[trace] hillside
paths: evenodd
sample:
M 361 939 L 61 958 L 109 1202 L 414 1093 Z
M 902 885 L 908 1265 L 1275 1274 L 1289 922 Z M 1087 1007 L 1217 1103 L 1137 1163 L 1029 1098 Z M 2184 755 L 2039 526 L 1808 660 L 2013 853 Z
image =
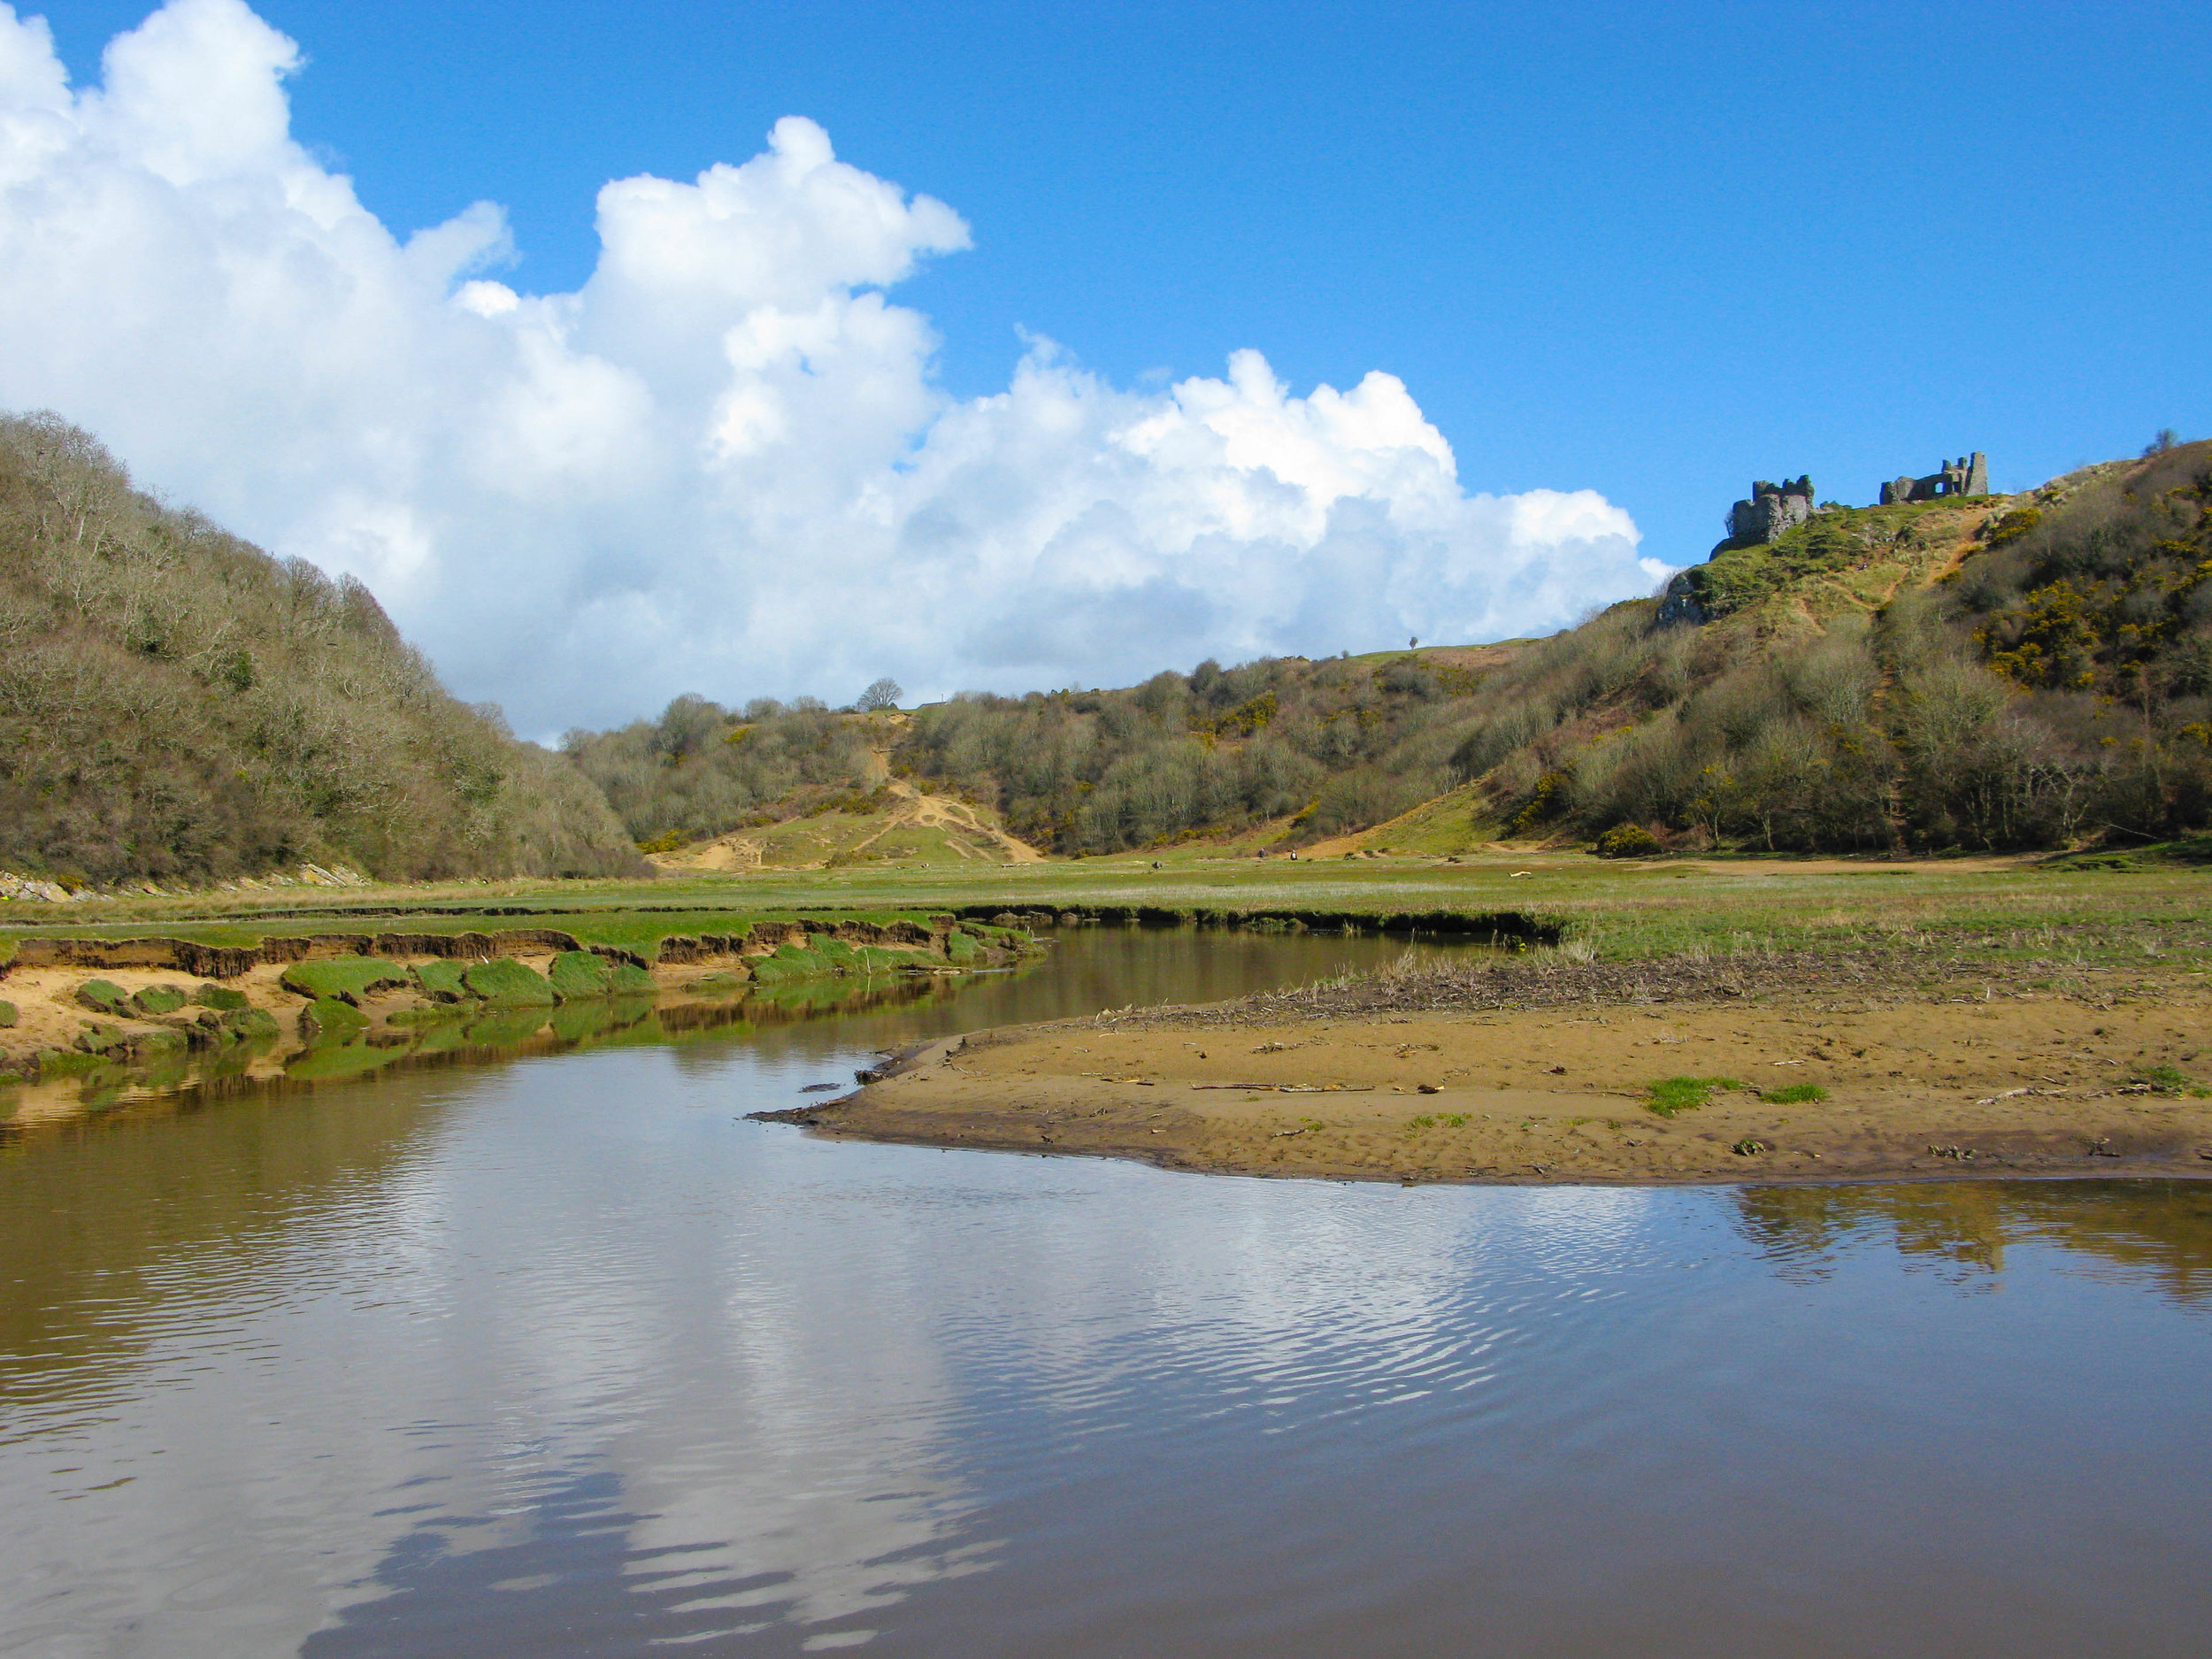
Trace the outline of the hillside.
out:
M 265 553 L 140 493 L 93 439 L 47 416 L 0 420 L 0 869 L 68 884 L 205 880 L 342 864 L 384 879 L 610 873 L 658 866 L 682 871 L 1002 863 L 1202 844 L 1225 854 L 1368 847 L 1445 854 L 1495 840 L 1804 851 L 1989 850 L 2158 841 L 2206 827 L 2212 808 L 2212 443 L 2181 445 L 2082 470 L 2025 495 L 1821 510 L 1770 542 L 1727 541 L 1656 598 L 1624 603 L 1547 639 L 1164 672 L 1135 687 L 962 696 L 905 713 L 759 698 L 738 710 L 680 696 L 655 719 L 566 736 L 557 755 L 513 739 L 495 712 L 453 700 L 363 587 Z
M 306 861 L 347 864 L 390 880 L 471 875 L 616 873 L 641 866 L 603 796 L 557 756 L 512 738 L 495 711 L 454 700 L 358 582 L 333 581 L 303 561 L 279 562 L 190 512 L 173 510 L 140 492 L 94 438 L 49 416 L 0 419 L 0 867 L 74 887 L 130 880 L 200 882 L 296 867 Z
M 1724 545 L 1659 599 L 1620 603 L 1577 628 L 1539 641 L 1313 662 L 1283 659 L 1161 675 L 1131 690 L 968 697 L 917 712 L 894 757 L 902 772 L 997 807 L 1018 834 L 1061 852 L 1094 852 L 1224 834 L 1292 848 L 1385 825 L 1363 840 L 1441 851 L 1496 836 L 1593 839 L 1618 826 L 1641 826 L 1663 843 L 1780 850 L 2047 848 L 2093 836 L 2152 841 L 2205 826 L 2212 802 L 2212 444 L 2195 443 L 2084 470 L 2029 494 L 1825 511 L 1767 546 Z
M 1084 856 L 1202 841 L 1231 851 L 1369 845 L 1445 853 L 1497 838 L 1586 841 L 1632 825 L 1663 845 L 1777 850 L 1989 850 L 2160 839 L 2203 826 L 2212 814 L 2212 444 L 2193 443 L 2085 469 L 2026 494 L 1824 510 L 1770 543 L 1724 543 L 1658 598 L 1624 603 L 1546 640 L 1163 672 L 1137 687 L 961 696 L 900 718 L 759 700 L 741 713 L 692 697 L 618 733 L 571 734 L 565 749 L 650 851 L 684 867 L 968 857 L 1001 828 L 1043 852 Z M 886 818 L 885 770 L 897 780 L 977 813 L 975 848 L 908 845 Z

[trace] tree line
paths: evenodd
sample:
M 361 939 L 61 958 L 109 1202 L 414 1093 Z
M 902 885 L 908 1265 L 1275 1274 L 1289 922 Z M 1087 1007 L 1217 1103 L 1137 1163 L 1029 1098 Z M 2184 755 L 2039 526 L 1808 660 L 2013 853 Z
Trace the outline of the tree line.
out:
M 0 419 L 0 865 L 74 885 L 136 879 L 203 881 L 334 860 L 394 879 L 521 873 L 580 875 L 634 872 L 643 865 L 603 795 L 561 757 L 513 738 L 496 710 L 453 699 L 363 586 L 297 560 L 278 561 L 190 511 L 171 509 L 134 488 L 126 472 L 91 435 L 49 415 Z

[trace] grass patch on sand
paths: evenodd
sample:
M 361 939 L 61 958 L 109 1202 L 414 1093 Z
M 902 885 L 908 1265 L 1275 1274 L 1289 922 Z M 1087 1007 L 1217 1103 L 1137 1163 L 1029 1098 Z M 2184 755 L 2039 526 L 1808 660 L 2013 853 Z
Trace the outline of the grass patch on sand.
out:
M 2162 1064 L 2139 1070 L 2136 1079 L 2159 1093 L 2198 1098 L 2212 1098 L 2212 1088 L 2207 1088 L 2173 1065 Z
M 1682 1112 L 1704 1107 L 1715 1093 L 1724 1089 L 1738 1089 L 1747 1087 L 1739 1079 L 1724 1077 L 1694 1077 L 1683 1076 L 1657 1080 L 1647 1086 L 1647 1108 L 1659 1117 L 1671 1118 Z
M 1782 1086 L 1761 1092 L 1760 1098 L 1764 1102 L 1774 1104 L 1790 1104 L 1818 1102 L 1828 1099 L 1828 1091 L 1818 1084 L 1803 1082 Z

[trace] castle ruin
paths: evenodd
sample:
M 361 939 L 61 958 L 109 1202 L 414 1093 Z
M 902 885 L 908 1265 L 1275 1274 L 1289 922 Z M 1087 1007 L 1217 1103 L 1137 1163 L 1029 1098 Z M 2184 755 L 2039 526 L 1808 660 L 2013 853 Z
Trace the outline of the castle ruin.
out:
M 1813 488 L 1809 475 L 1778 484 L 1755 480 L 1750 499 L 1735 502 L 1729 517 L 1730 540 L 1738 544 L 1761 544 L 1772 542 L 1786 531 L 1808 521 L 1814 512 Z
M 1947 461 L 1937 473 L 1919 479 L 1901 477 L 1880 486 L 1880 503 L 1884 505 L 1933 500 L 1951 495 L 1978 496 L 1989 495 L 1985 454 L 1977 451 L 1955 462 Z

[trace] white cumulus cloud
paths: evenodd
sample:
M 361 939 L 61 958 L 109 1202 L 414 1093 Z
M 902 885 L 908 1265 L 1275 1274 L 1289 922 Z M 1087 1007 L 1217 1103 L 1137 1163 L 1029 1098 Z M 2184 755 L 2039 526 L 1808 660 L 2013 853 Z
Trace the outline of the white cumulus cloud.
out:
M 502 210 L 481 202 L 443 224 L 399 236 L 292 136 L 285 84 L 301 54 L 240 0 L 174 0 L 107 47 L 99 86 L 73 88 L 43 21 L 0 4 L 0 405 L 53 409 L 96 432 L 148 481 L 277 551 L 361 576 L 465 696 L 499 698 L 526 733 L 628 718 L 687 688 L 727 699 L 808 692 L 841 702 L 883 672 L 919 693 L 1122 682 L 1197 659 L 1494 637 L 1557 626 L 1593 603 L 1647 589 L 1656 574 L 1627 515 L 1592 491 L 1467 494 L 1447 442 L 1393 374 L 1295 396 L 1252 349 L 1162 391 L 1111 386 L 1049 342 L 1033 339 L 1005 391 L 963 402 L 941 390 L 929 319 L 885 296 L 923 262 L 970 246 L 971 229 L 950 207 L 838 160 L 823 128 L 798 116 L 778 121 L 764 153 L 682 181 L 645 176 L 609 182 L 597 197 L 598 265 L 576 293 L 527 294 L 498 280 L 514 252 Z

